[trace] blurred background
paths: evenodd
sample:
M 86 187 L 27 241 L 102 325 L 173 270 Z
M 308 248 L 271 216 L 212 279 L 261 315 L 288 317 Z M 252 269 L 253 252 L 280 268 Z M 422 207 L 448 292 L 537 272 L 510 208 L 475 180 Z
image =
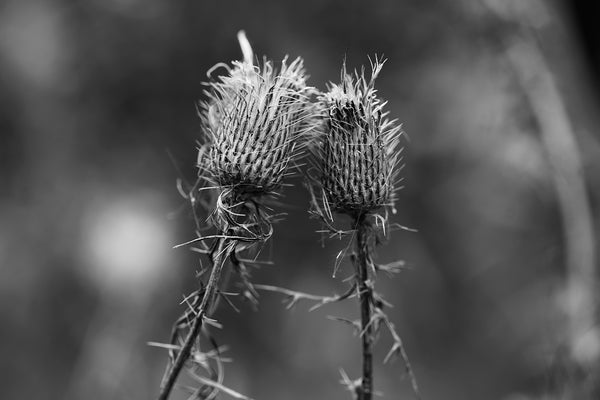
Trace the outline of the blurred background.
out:
M 207 69 L 218 63 L 242 58 L 235 33 L 244 28 L 257 54 L 279 60 L 285 55 L 304 57 L 312 85 L 323 89 L 327 81 L 337 79 L 344 56 L 351 68 L 369 64 L 366 56 L 383 55 L 388 58 L 377 86 L 392 116 L 400 120 L 406 132 L 404 182 L 393 221 L 419 231 L 396 231 L 377 254 L 381 263 L 404 259 L 410 268 L 396 277 L 380 276 L 377 287 L 395 307 L 388 312 L 402 336 L 425 399 L 598 399 L 600 342 L 597 328 L 598 202 L 600 195 L 599 45 L 594 16 L 585 1 L 497 0 L 465 1 L 302 1 L 4 0 L 0 10 L 0 399 L 150 399 L 156 397 L 167 359 L 165 350 L 146 345 L 148 341 L 168 341 L 172 323 L 184 309 L 182 297 L 196 288 L 200 258 L 188 248 L 171 248 L 194 237 L 193 222 L 175 186 L 176 179 L 195 180 L 196 141 L 202 136 L 194 104 L 201 98 Z M 340 368 L 354 378 L 359 376 L 359 343 L 352 330 L 326 316 L 357 317 L 357 305 L 351 301 L 308 313 L 308 303 L 286 311 L 278 294 L 263 294 L 257 312 L 242 302 L 240 314 L 223 305 L 215 316 L 225 327 L 215 335 L 235 361 L 227 366 L 225 384 L 255 399 L 351 399 L 340 383 Z M 287 216 L 262 254 L 275 262 L 253 273 L 253 281 L 322 294 L 342 291 L 351 269 L 345 264 L 336 280 L 331 278 L 336 254 L 348 242 L 332 240 L 321 247 L 318 222 L 307 219 L 308 196 L 298 179 L 284 192 Z M 402 363 L 381 364 L 392 340 L 382 332 L 376 355 L 375 384 L 387 399 L 412 399 Z M 187 398 L 180 390 L 173 399 Z

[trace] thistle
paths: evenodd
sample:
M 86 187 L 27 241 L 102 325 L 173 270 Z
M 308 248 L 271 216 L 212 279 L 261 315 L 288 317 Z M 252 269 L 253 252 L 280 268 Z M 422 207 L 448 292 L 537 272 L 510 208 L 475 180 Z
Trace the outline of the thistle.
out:
M 205 160 L 200 160 L 200 164 L 212 182 L 223 188 L 230 188 L 240 194 L 260 195 L 273 192 L 280 184 L 289 162 L 296 150 L 297 136 L 301 134 L 306 121 L 307 100 L 310 90 L 306 85 L 301 57 L 287 65 L 287 59 L 283 60 L 280 73 L 274 69 L 272 62 L 265 60 L 260 68 L 247 61 L 234 63 L 229 75 L 222 78 L 220 82 L 212 82 L 207 93 L 208 100 L 202 103 L 202 117 L 204 130 L 207 134 L 208 155 Z
M 191 352 L 199 353 L 197 339 L 206 318 L 215 307 L 225 261 L 230 261 L 235 271 L 239 273 L 245 288 L 244 295 L 255 301 L 255 291 L 249 280 L 245 262 L 239 253 L 267 240 L 271 236 L 273 218 L 264 202 L 278 194 L 289 165 L 302 149 L 297 144 L 297 139 L 311 129 L 312 107 L 308 101 L 313 89 L 307 87 L 302 58 L 298 58 L 290 63 L 284 58 L 280 70 L 276 69 L 271 61 L 264 59 L 261 65 L 254 65 L 252 50 L 243 32 L 237 34 L 244 54 L 244 61 L 234 61 L 231 65 L 217 64 L 226 68 L 226 74 L 209 82 L 205 101 L 200 103 L 200 114 L 204 137 L 198 156 L 199 180 L 186 197 L 191 200 L 193 210 L 204 194 L 210 192 L 217 193 L 210 220 L 217 233 L 201 236 L 199 219 L 195 216 L 198 237 L 187 243 L 200 242 L 203 248 L 195 249 L 209 256 L 211 271 L 207 283 L 196 292 L 190 309 L 178 322 L 173 330 L 171 362 L 161 386 L 160 399 L 167 399 L 182 368 L 190 359 Z M 221 385 L 203 378 L 202 382 L 216 390 L 223 389 Z M 187 333 L 184 340 L 183 333 L 186 329 Z M 205 244 L 212 239 L 212 245 Z
M 394 211 L 393 205 L 399 181 L 398 175 L 401 168 L 401 150 L 399 146 L 401 127 L 396 121 L 388 119 L 388 112 L 383 110 L 386 104 L 378 96 L 374 85 L 384 63 L 376 59 L 372 66 L 371 78 L 367 80 L 364 70 L 352 74 L 347 72 L 345 63 L 341 72 L 341 82 L 329 84 L 328 92 L 319 97 L 322 117 L 321 132 L 316 138 L 313 148 L 315 163 L 318 173 L 311 188 L 313 211 L 328 227 L 332 235 L 350 235 L 354 240 L 354 251 L 352 255 L 355 271 L 353 288 L 359 300 L 361 318 L 359 324 L 362 343 L 362 377 L 354 382 L 345 377 L 344 381 L 360 400 L 371 400 L 374 390 L 373 382 L 372 349 L 380 327 L 384 325 L 391 333 L 394 343 L 386 359 L 396 353 L 401 354 L 406 364 L 417 397 L 418 389 L 399 335 L 383 310 L 386 301 L 374 290 L 377 271 L 397 272 L 402 263 L 383 265 L 375 264 L 373 260 L 374 246 L 380 242 L 380 234 L 385 235 L 389 225 L 387 209 Z M 352 221 L 351 229 L 344 231 L 335 228 L 336 214 L 348 215 Z M 339 296 L 336 300 L 350 297 L 346 294 Z
M 367 214 L 384 206 L 392 206 L 398 172 L 400 126 L 393 120 L 386 119 L 388 113 L 383 111 L 384 103 L 377 97 L 374 84 L 383 64 L 375 60 L 370 81 L 363 74 L 348 74 L 344 65 L 342 71 L 340 84 L 331 84 L 328 92 L 320 98 L 325 110 L 324 121 L 324 131 L 316 148 L 316 153 L 320 169 L 320 181 L 323 191 L 323 200 L 329 203 L 328 208 L 334 211 L 356 217 Z

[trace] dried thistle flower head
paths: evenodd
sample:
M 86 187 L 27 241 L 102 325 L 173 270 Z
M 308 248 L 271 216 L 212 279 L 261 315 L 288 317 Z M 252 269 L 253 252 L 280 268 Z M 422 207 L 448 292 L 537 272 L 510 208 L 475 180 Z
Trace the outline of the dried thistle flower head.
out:
M 244 61 L 234 61 L 232 67 L 226 66 L 229 73 L 210 83 L 207 92 L 208 100 L 201 104 L 201 115 L 207 144 L 200 150 L 199 165 L 213 183 L 221 187 L 230 188 L 239 193 L 262 194 L 273 192 L 280 184 L 290 161 L 300 150 L 296 139 L 310 127 L 306 124 L 309 114 L 309 99 L 312 89 L 306 86 L 306 77 L 301 57 L 288 64 L 287 57 L 283 59 L 280 70 L 276 69 L 271 61 L 264 59 L 262 65 L 253 65 L 251 48 L 242 33 L 239 40 L 245 55 Z
M 377 97 L 374 82 L 381 70 L 383 62 L 376 59 L 372 66 L 371 78 L 367 80 L 363 71 L 349 74 L 344 63 L 341 73 L 341 84 L 329 84 L 329 91 L 321 96 L 320 100 L 324 115 L 323 131 L 319 139 L 316 151 L 320 170 L 320 182 L 327 207 L 337 212 L 355 215 L 364 214 L 387 205 L 392 205 L 400 158 L 399 139 L 402 129 L 395 121 L 387 118 L 388 113 L 382 110 L 386 103 Z

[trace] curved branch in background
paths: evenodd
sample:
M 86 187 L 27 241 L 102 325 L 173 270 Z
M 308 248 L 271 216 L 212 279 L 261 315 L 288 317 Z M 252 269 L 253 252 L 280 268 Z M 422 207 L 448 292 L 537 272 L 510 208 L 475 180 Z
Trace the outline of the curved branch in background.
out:
M 566 253 L 567 281 L 567 310 L 569 318 L 569 344 L 571 355 L 577 362 L 586 363 L 591 355 L 578 351 L 579 343 L 596 324 L 595 273 L 595 255 L 593 222 L 578 146 L 554 78 L 545 61 L 539 48 L 530 42 L 522 42 L 512 45 L 507 51 L 507 56 L 525 92 L 541 131 L 541 138 L 548 155 L 549 161 L 553 170 L 553 177 L 563 225 Z
M 568 334 L 568 346 L 571 358 L 580 365 L 595 363 L 600 359 L 600 337 L 596 324 L 596 260 L 595 239 L 592 214 L 579 150 L 576 137 L 555 77 L 543 54 L 536 32 L 538 25 L 522 13 L 499 13 L 496 2 L 489 0 L 483 2 L 487 9 L 498 19 L 513 23 L 520 27 L 520 35 L 511 40 L 503 37 L 507 59 L 526 97 L 540 130 L 542 144 L 546 151 L 551 168 L 564 232 L 567 278 L 566 287 L 567 315 L 569 319 Z M 536 11 L 543 10 L 545 15 L 550 15 L 541 2 L 531 2 Z M 595 351 L 582 347 L 583 342 L 594 343 Z

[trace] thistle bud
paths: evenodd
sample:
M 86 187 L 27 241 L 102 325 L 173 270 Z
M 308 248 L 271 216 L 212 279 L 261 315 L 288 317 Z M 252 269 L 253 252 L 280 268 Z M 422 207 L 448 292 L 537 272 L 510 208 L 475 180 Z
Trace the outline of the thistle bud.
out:
M 307 129 L 306 120 L 311 89 L 306 86 L 306 78 L 301 57 L 296 59 L 288 65 L 285 57 L 279 71 L 274 67 L 272 62 L 265 59 L 260 66 L 253 65 L 248 43 L 240 40 L 245 54 L 245 61 L 233 62 L 233 67 L 228 67 L 228 73 L 216 82 L 211 82 L 207 91 L 208 100 L 202 104 L 201 114 L 207 143 L 205 148 L 204 160 L 201 165 L 213 183 L 219 186 L 231 188 L 239 193 L 263 194 L 273 192 L 279 185 L 290 161 L 298 151 L 296 138 Z
M 387 112 L 382 111 L 385 104 L 377 97 L 374 82 L 383 64 L 375 60 L 370 81 L 365 78 L 364 73 L 348 74 L 344 65 L 341 74 L 341 84 L 329 84 L 329 91 L 321 97 L 324 118 L 323 131 L 320 139 L 317 153 L 320 164 L 320 182 L 329 207 L 335 211 L 352 215 L 363 214 L 392 203 L 399 160 L 399 146 L 400 127 L 395 120 L 387 120 Z

